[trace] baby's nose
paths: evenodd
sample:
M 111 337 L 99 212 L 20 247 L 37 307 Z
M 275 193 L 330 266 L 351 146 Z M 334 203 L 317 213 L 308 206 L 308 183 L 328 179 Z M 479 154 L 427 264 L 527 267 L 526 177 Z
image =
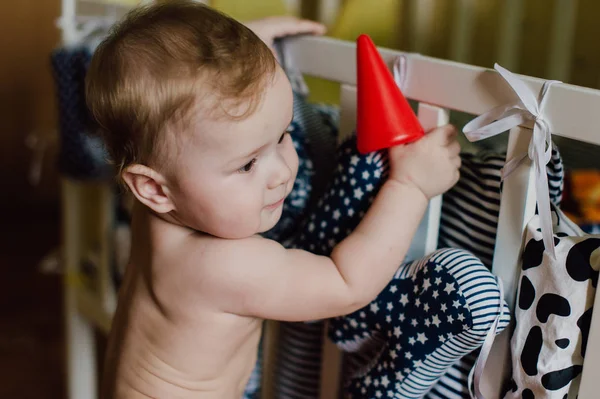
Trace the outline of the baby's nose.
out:
M 278 161 L 269 181 L 269 188 L 271 189 L 276 188 L 283 184 L 286 184 L 292 176 L 292 172 L 290 167 L 285 161 L 283 157 L 279 156 Z

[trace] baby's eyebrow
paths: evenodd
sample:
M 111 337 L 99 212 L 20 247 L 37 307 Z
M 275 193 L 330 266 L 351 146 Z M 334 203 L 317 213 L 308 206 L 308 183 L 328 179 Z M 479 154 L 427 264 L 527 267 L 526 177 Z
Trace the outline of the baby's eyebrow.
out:
M 252 158 L 259 154 L 263 149 L 269 145 L 268 143 L 267 143 L 256 149 L 244 155 L 235 158 L 231 163 L 240 162 L 244 160 Z

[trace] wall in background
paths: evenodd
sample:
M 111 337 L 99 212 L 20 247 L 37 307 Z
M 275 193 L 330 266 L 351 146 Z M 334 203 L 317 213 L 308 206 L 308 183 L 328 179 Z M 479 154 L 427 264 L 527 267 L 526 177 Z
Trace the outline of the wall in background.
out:
M 57 127 L 57 117 L 53 83 L 49 65 L 49 54 L 59 41 L 59 33 L 54 23 L 60 12 L 60 0 L 20 0 L 10 2 L 10 7 L 6 5 L 0 15 L 0 53 L 2 57 L 0 64 L 0 181 L 2 185 L 0 200 L 3 210 L 11 216 L 21 217 L 25 214 L 54 212 L 57 207 L 58 199 L 57 179 L 54 162 L 56 145 L 47 153 L 42 182 L 39 187 L 32 187 L 27 180 L 31 151 L 25 146 L 25 138 L 30 132 L 38 131 L 42 133 L 51 131 Z

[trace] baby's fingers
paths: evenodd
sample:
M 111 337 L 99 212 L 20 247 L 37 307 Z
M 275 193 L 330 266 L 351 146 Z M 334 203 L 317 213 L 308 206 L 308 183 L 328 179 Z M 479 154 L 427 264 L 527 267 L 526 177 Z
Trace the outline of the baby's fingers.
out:
M 442 145 L 446 145 L 452 142 L 456 137 L 458 133 L 456 129 L 453 125 L 448 124 L 434 129 L 426 134 L 433 140 Z
M 326 29 L 324 25 L 314 21 L 288 16 L 282 16 L 280 17 L 271 17 L 261 21 L 254 26 L 260 25 L 254 29 L 257 31 L 267 39 L 273 40 L 279 38 L 292 35 L 301 34 L 315 34 L 320 35 L 325 33 Z
M 450 160 L 453 166 L 455 166 L 457 170 L 458 169 L 460 168 L 462 164 L 461 157 L 459 156 L 455 156 L 450 159 Z
M 447 148 L 450 156 L 453 157 L 459 156 L 461 148 L 461 147 L 458 141 L 454 140 L 455 141 L 450 142 Z

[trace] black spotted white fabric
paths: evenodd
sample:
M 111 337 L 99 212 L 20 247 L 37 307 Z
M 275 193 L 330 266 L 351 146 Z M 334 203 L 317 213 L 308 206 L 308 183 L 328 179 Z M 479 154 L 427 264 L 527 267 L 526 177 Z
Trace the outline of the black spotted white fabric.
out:
M 475 153 L 462 153 L 461 177 L 458 183 L 444 195 L 443 199 L 438 247 L 450 247 L 466 249 L 474 254 L 491 270 L 497 229 L 501 190 L 501 170 L 505 162 L 506 154 L 486 150 Z M 477 351 L 466 356 L 455 363 L 426 396 L 427 399 L 470 399 L 467 383 L 468 374 L 474 365 L 478 354 Z M 553 147 L 551 159 L 547 166 L 550 198 L 554 205 L 559 206 L 562 198 L 564 175 L 562 160 L 557 148 Z
M 495 278 L 477 258 L 464 250 L 448 249 L 439 251 L 425 258 L 401 266 L 394 279 L 370 305 L 350 315 L 331 320 L 329 335 L 344 351 L 361 353 L 365 349 L 376 354 L 356 371 L 346 387 L 348 395 L 353 398 L 390 397 L 421 398 L 455 361 L 480 346 L 504 305 L 505 316 L 500 320 L 499 333 L 509 322 L 509 312 L 501 298 Z M 360 156 L 353 136 L 341 146 L 338 152 L 338 167 L 329 187 L 306 223 L 295 246 L 318 254 L 329 255 L 334 246 L 349 234 L 359 223 L 387 176 L 387 155 L 381 151 Z
M 517 306 L 515 310 L 516 328 L 511 341 L 511 349 L 513 370 L 511 388 L 504 399 L 539 398 L 576 398 L 586 350 L 600 265 L 600 235 L 587 235 L 558 209 L 553 208 L 555 258 L 544 252 L 539 215 L 535 215 L 527 226 L 525 246 L 522 256 L 522 267 L 517 297 Z

